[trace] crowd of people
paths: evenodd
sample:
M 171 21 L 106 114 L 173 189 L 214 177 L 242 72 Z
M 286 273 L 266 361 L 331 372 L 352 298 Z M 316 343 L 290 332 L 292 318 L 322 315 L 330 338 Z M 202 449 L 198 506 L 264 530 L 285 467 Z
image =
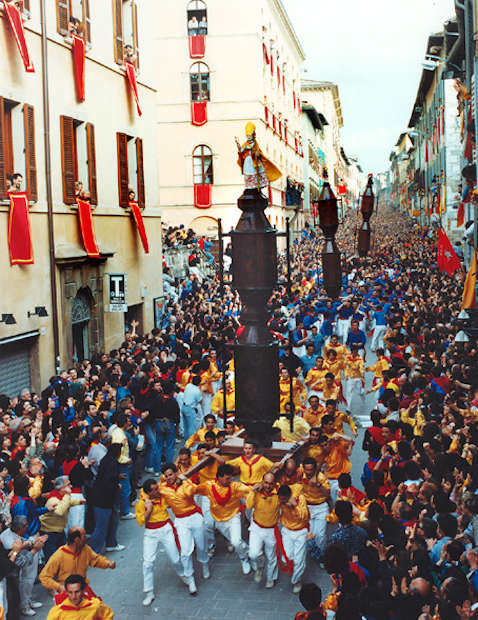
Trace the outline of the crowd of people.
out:
M 8 618 L 35 615 L 40 603 L 32 598 L 36 576 L 56 600 L 48 618 L 110 617 L 114 614 L 87 580 L 88 566 L 127 571 L 109 555 L 125 549 L 118 539 L 118 522 L 133 519 L 143 528 L 143 605 L 150 606 L 161 586 L 154 581 L 158 548 L 163 548 L 173 568 L 192 596 L 198 592 L 194 550 L 202 579 L 209 579 L 218 535 L 225 538 L 229 551 L 236 553 L 243 574 L 271 589 L 284 571 L 305 609 L 296 618 L 457 620 L 476 617 L 478 600 L 478 383 L 476 344 L 455 343 L 463 275 L 452 278 L 438 271 L 434 230 L 421 229 L 389 210 L 377 217 L 374 247 L 369 258 L 358 259 L 354 246 L 355 217 L 349 216 L 338 239 L 343 253 L 343 293 L 339 301 L 328 300 L 322 288 L 319 233 L 307 227 L 293 245 L 291 287 L 279 286 L 269 301 L 270 329 L 280 343 L 280 416 L 274 425 L 274 439 L 302 443 L 302 448 L 282 463 L 269 460 L 252 438 L 245 437 L 242 455 L 231 459 L 220 452 L 221 443 L 241 431 L 234 422 L 234 358 L 228 346 L 240 332 L 241 299 L 228 283 L 222 293 L 217 279 L 189 276 L 177 283 L 170 275 L 168 301 L 164 306 L 160 327 L 139 335 L 134 323 L 118 349 L 96 355 L 53 377 L 40 395 L 25 389 L 17 398 L 0 397 L 0 519 L 0 601 Z M 356 408 L 363 408 L 367 382 L 374 404 L 361 446 L 365 453 L 363 471 L 352 471 L 350 456 L 358 434 Z M 323 594 L 316 584 L 303 582 L 308 563 L 317 563 L 331 576 L 331 591 Z M 279 270 L 284 274 L 287 260 L 280 255 Z M 245 523 L 249 528 L 249 540 L 242 537 Z M 185 232 L 170 230 L 171 240 Z M 206 466 L 188 471 L 206 458 Z

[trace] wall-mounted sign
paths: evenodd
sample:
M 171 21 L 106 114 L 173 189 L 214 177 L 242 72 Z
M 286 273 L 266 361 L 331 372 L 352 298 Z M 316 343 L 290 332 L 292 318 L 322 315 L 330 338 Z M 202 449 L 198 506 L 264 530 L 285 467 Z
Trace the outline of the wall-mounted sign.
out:
M 127 293 L 127 274 L 107 274 L 108 280 L 109 302 L 109 312 L 128 312 Z

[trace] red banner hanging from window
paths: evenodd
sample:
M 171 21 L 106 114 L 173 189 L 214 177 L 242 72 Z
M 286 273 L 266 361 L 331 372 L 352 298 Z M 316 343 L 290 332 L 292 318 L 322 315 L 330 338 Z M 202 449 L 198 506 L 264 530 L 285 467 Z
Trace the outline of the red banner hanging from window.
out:
M 28 196 L 26 192 L 20 192 L 16 193 L 9 193 L 10 203 L 8 226 L 8 240 L 10 260 L 10 264 L 32 264 L 34 263 L 29 214 Z
M 78 213 L 81 233 L 84 248 L 90 258 L 99 258 L 100 255 L 93 226 L 91 207 L 90 203 L 77 197 Z
M 273 126 L 273 130 L 275 133 L 277 129 L 275 128 L 277 127 L 276 122 L 276 118 L 275 114 L 272 114 Z
M 286 91 L 285 76 L 284 71 L 282 74 L 282 81 L 283 93 L 284 97 L 286 95 Z
M 194 204 L 196 208 L 206 209 L 212 206 L 212 184 L 195 184 L 194 187 Z
M 293 104 L 295 110 L 296 108 L 296 95 L 294 90 L 293 92 Z
M 18 8 L 13 4 L 8 4 L 7 0 L 3 0 L 4 8 L 11 28 L 24 64 L 26 72 L 34 72 L 33 62 L 31 60 L 26 42 L 23 24 L 22 15 Z
M 267 44 L 263 43 L 263 51 L 264 59 L 267 65 L 268 64 L 270 63 L 270 60 L 266 45 Z
M 129 205 L 140 236 L 143 247 L 146 254 L 150 253 L 149 252 L 149 245 L 146 233 L 141 211 L 137 203 L 133 201 L 129 201 Z
M 282 121 L 279 120 L 279 135 L 281 140 L 283 139 L 282 130 Z
M 273 75 L 274 71 L 273 53 L 271 49 L 270 60 L 271 75 Z
M 197 126 L 201 126 L 207 123 L 208 118 L 207 117 L 207 101 L 201 102 L 191 102 L 191 121 L 193 125 Z
M 297 104 L 298 114 L 300 115 L 302 112 L 301 105 L 301 101 L 298 97 L 297 99 Z
M 205 54 L 205 50 L 206 36 L 204 35 L 196 35 L 194 36 L 189 36 L 189 50 L 190 58 L 203 58 Z
M 73 34 L 73 42 L 72 49 L 74 72 L 77 95 L 80 101 L 85 101 L 85 40 L 80 36 Z
M 267 106 L 265 106 L 265 118 L 266 124 L 268 127 L 269 123 L 269 111 Z
M 281 77 L 280 70 L 279 66 L 277 66 L 277 75 L 278 85 L 280 88 L 281 81 Z
M 273 206 L 273 198 L 272 187 L 269 183 L 268 191 L 269 199 L 269 206 Z
M 338 191 L 339 195 L 343 195 L 347 193 L 347 187 L 345 183 L 339 183 L 338 187 Z
M 136 75 L 136 70 L 134 65 L 130 62 L 126 62 L 125 67 L 127 78 L 131 88 L 132 93 L 136 103 L 138 114 L 140 117 L 142 114 L 141 108 L 140 106 L 137 86 Z

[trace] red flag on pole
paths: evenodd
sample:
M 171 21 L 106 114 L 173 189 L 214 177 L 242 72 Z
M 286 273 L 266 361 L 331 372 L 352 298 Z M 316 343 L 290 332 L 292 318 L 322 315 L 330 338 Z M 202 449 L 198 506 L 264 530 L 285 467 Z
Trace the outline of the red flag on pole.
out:
M 28 48 L 26 42 L 22 16 L 18 8 L 13 4 L 8 4 L 7 0 L 3 0 L 4 8 L 11 28 L 20 53 L 25 67 L 26 72 L 34 72 L 34 68 L 33 63 L 30 58 Z
M 84 248 L 89 257 L 97 258 L 101 257 L 98 248 L 92 220 L 91 205 L 87 201 L 77 198 L 78 211 L 80 227 Z
M 133 201 L 129 201 L 129 205 L 140 236 L 145 253 L 148 254 L 149 252 L 149 246 L 141 211 L 137 203 Z
M 137 86 L 136 77 L 136 72 L 135 67 L 131 62 L 126 62 L 125 65 L 126 74 L 134 97 L 136 104 L 137 110 L 140 117 L 142 113 L 140 106 Z
M 460 202 L 457 214 L 457 227 L 459 227 L 463 226 L 464 222 L 465 213 L 464 204 L 463 202 Z
M 10 260 L 10 264 L 30 264 L 34 263 L 29 214 L 29 206 L 27 192 L 19 192 L 17 193 L 9 193 L 10 205 L 8 224 L 8 240 Z
M 77 35 L 73 34 L 73 44 L 72 49 L 75 81 L 78 99 L 81 101 L 85 101 L 85 42 L 83 38 Z
M 438 234 L 438 258 L 437 260 L 440 271 L 444 271 L 451 276 L 456 270 L 461 268 L 461 263 L 446 234 L 443 229 L 439 229 Z

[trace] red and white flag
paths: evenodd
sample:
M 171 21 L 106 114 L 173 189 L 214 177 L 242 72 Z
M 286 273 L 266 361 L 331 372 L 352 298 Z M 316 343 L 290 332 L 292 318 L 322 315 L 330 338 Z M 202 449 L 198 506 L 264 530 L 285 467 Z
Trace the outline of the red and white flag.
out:
M 444 230 L 441 227 L 438 232 L 437 255 L 437 263 L 441 272 L 445 272 L 451 276 L 456 270 L 461 268 L 461 263 Z

